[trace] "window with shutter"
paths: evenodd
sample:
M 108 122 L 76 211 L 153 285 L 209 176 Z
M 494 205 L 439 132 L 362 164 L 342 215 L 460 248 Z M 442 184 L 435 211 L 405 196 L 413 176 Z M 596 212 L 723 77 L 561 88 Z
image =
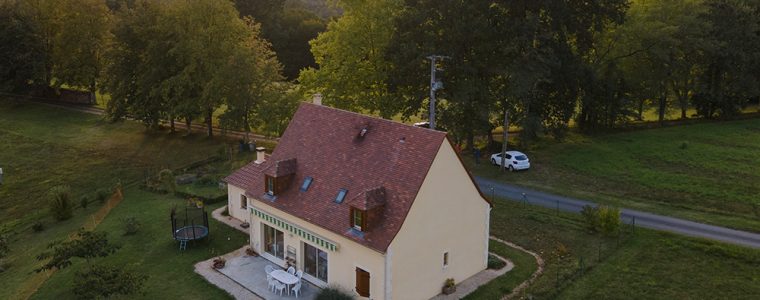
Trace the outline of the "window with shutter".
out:
M 365 297 L 369 297 L 370 285 L 370 273 L 361 269 L 357 267 L 356 270 L 356 291 L 360 296 Z

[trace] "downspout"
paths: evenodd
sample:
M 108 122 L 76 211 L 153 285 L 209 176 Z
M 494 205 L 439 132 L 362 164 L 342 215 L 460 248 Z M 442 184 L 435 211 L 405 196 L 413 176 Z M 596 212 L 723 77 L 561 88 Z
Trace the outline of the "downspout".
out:
M 489 205 L 488 204 L 487 212 L 485 220 L 486 220 L 485 233 L 485 246 L 484 261 L 486 268 L 488 264 L 489 248 L 490 228 L 490 213 L 492 209 L 493 208 Z
M 392 250 L 390 246 L 389 246 L 386 252 L 385 257 L 385 279 L 384 277 L 385 284 L 384 282 L 385 298 L 387 300 L 391 300 L 392 296 L 391 279 L 391 268 L 392 254 Z

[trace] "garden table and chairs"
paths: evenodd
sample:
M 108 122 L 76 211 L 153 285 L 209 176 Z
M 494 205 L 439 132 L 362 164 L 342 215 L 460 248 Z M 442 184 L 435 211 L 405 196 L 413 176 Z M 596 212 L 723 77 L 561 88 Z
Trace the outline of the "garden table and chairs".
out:
M 285 270 L 272 268 L 271 266 L 268 266 L 264 269 L 267 273 L 267 278 L 269 282 L 269 287 L 274 289 L 272 291 L 279 293 L 281 296 L 284 289 L 287 289 L 288 296 L 292 290 L 296 294 L 296 298 L 300 294 L 301 280 L 302 275 L 303 271 L 299 270 L 298 272 L 295 272 L 295 268 L 291 267 L 286 272 Z

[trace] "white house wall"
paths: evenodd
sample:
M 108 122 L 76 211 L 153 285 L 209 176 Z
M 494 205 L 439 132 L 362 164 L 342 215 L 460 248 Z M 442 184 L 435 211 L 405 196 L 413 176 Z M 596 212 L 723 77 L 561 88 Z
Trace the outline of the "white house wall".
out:
M 399 232 L 390 245 L 392 251 L 390 280 L 392 299 L 404 300 L 411 299 L 428 299 L 440 293 L 446 279 L 451 277 L 458 283 L 487 268 L 488 227 L 490 206 L 481 196 L 461 164 L 449 142 L 444 141 Z M 444 252 L 449 252 L 449 265 L 444 268 L 443 263 Z
M 229 184 L 228 185 L 228 211 L 230 216 L 241 221 L 250 223 L 250 213 L 247 207 L 243 208 L 241 206 L 240 200 L 241 196 L 245 192 L 242 188 Z
M 328 285 L 336 285 L 354 294 L 356 298 L 361 299 L 355 291 L 356 283 L 355 269 L 358 267 L 370 273 L 370 299 L 384 299 L 385 258 L 383 254 L 352 241 L 332 232 L 290 215 L 282 211 L 256 200 L 251 203 L 255 208 L 266 213 L 310 232 L 324 239 L 331 241 L 338 245 L 338 249 L 334 251 L 307 241 L 295 234 L 290 233 L 265 220 L 257 217 L 249 212 L 251 223 L 251 247 L 264 257 L 284 267 L 285 262 L 266 253 L 263 247 L 262 223 L 284 232 L 285 249 L 289 246 L 295 247 L 298 269 L 303 269 L 302 242 L 305 242 L 326 252 L 328 256 Z M 304 274 L 304 277 L 315 283 L 315 281 Z

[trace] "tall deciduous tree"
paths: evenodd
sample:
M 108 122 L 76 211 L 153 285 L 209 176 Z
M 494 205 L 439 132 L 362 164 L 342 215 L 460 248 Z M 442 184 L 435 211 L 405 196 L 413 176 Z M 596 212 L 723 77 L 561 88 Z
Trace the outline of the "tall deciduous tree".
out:
M 34 17 L 24 4 L 17 1 L 0 1 L 0 90 L 11 91 L 18 91 L 26 89 L 31 85 L 47 85 L 46 67 L 50 57 L 45 50 L 45 41 L 42 35 L 42 27 L 39 22 L 35 22 Z
M 85 89 L 91 92 L 94 101 L 97 80 L 100 74 L 103 56 L 107 46 L 111 16 L 109 10 L 104 1 L 100 0 L 61 0 L 59 11 L 60 26 L 54 38 L 52 51 L 53 69 L 52 75 L 56 86 L 66 85 Z
M 345 14 L 328 24 L 328 29 L 311 42 L 311 49 L 319 68 L 310 68 L 301 72 L 299 81 L 307 93 L 319 92 L 323 94 L 325 104 L 344 109 L 363 110 L 378 113 L 383 117 L 389 118 L 400 111 L 401 103 L 393 98 L 389 92 L 387 84 L 390 65 L 385 56 L 390 41 L 393 34 L 394 19 L 402 7 L 400 0 L 348 0 L 339 2 Z

